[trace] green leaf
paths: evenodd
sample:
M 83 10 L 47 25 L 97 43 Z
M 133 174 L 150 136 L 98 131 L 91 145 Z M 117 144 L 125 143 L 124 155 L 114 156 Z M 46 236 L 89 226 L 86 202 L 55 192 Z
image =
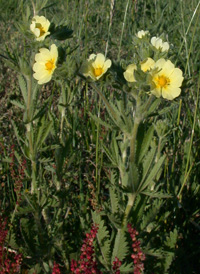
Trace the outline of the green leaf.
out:
M 172 198 L 173 196 L 169 194 L 165 193 L 158 192 L 152 191 L 144 191 L 140 193 L 143 194 L 147 196 L 149 196 L 155 198 L 162 198 L 160 199 L 165 198 Z
M 112 166 L 113 164 L 115 168 L 116 166 L 117 168 L 118 164 L 116 160 L 112 154 L 104 144 L 102 144 L 104 152 L 105 152 L 107 156 L 110 160 L 112 164 Z
M 105 127 L 105 128 L 112 129 L 112 126 L 108 124 L 101 119 L 91 113 L 89 113 L 90 117 L 97 123 L 95 124 L 99 124 Z
M 73 33 L 73 30 L 70 29 L 66 26 L 59 26 L 54 29 L 52 34 L 50 35 L 54 38 L 53 39 L 61 40 L 65 40 L 71 38 Z
M 10 100 L 11 103 L 16 106 L 24 110 L 25 108 L 25 106 L 23 104 L 16 100 Z
M 133 273 L 133 263 L 130 263 L 128 264 L 125 263 L 121 265 L 120 268 L 120 273 Z
M 105 227 L 104 222 L 101 218 L 100 214 L 96 213 L 97 212 L 92 212 L 93 222 L 98 225 L 98 229 L 97 238 L 99 246 L 102 256 L 100 256 L 100 259 L 103 264 L 106 268 L 108 270 L 110 266 L 110 255 L 111 257 L 110 250 L 110 240 L 109 233 L 106 226 Z
M 146 188 L 152 183 L 154 178 L 155 178 L 157 174 L 160 170 L 161 169 L 163 164 L 166 157 L 166 155 L 163 155 L 154 166 L 149 175 L 145 181 L 145 182 L 140 184 L 139 189 L 140 193 L 141 192 Z
M 174 249 L 178 238 L 178 232 L 176 228 L 172 231 L 170 231 L 170 233 L 169 237 L 166 238 L 165 245 L 168 247 L 172 249 Z
M 118 212 L 118 203 L 119 203 L 117 195 L 115 191 L 115 189 L 113 186 L 109 188 L 110 197 L 111 205 L 112 212 L 113 214 Z
M 27 84 L 23 76 L 21 74 L 18 78 L 18 80 L 21 92 L 24 100 L 25 104 L 27 104 Z
M 116 236 L 113 250 L 112 257 L 112 263 L 116 257 L 122 262 L 128 253 L 128 245 L 127 240 L 125 235 L 125 231 L 121 229 L 119 229 Z
M 35 143 L 36 147 L 40 148 L 46 139 L 49 134 L 50 131 L 52 126 L 52 122 L 47 121 L 44 116 L 41 121 L 41 123 L 38 123 L 39 130 L 38 131 Z
M 128 177 L 128 188 L 130 188 L 131 193 L 133 193 L 137 192 L 139 179 L 139 173 L 138 168 L 135 163 L 131 162 L 130 163 Z
M 152 125 L 145 134 L 144 139 L 143 139 L 139 153 L 139 162 L 141 161 L 148 151 L 149 147 L 153 137 L 154 130 L 154 126 Z
M 153 147 L 152 147 L 150 151 L 148 153 L 143 161 L 143 166 L 142 179 L 140 185 L 143 184 L 144 181 L 147 176 L 150 172 L 150 170 L 152 166 L 155 156 L 156 150 L 156 146 L 155 146 Z

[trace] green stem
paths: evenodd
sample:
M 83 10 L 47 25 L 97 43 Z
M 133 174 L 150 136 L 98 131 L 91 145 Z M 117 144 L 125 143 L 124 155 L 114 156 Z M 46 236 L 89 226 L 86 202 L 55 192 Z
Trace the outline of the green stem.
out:
M 129 194 L 128 198 L 128 202 L 125 210 L 124 217 L 122 223 L 122 229 L 125 228 L 126 224 L 127 226 L 127 221 L 130 213 L 135 201 L 136 195 L 136 193 L 132 193 L 134 194 Z
M 32 168 L 32 178 L 31 191 L 32 195 L 35 191 L 36 187 L 36 166 L 35 155 L 35 151 L 33 143 L 32 132 L 32 123 L 30 122 L 32 118 L 31 112 L 31 108 L 32 90 L 32 80 L 31 76 L 27 77 L 26 76 L 28 92 L 27 105 L 27 120 L 28 122 L 26 126 L 27 131 L 27 135 L 29 144 L 29 149 L 31 162 Z
M 130 141 L 130 162 L 133 163 L 135 162 L 136 142 L 137 135 L 138 129 L 140 122 L 140 120 L 139 119 L 135 119 L 134 125 L 132 133 L 132 137 Z
M 97 126 L 96 142 L 96 173 L 95 177 L 96 181 L 97 193 L 97 195 L 99 195 L 100 189 L 100 183 L 99 176 L 100 178 L 99 169 L 99 133 L 100 125 L 98 121 Z M 98 113 L 98 117 L 100 117 L 100 113 L 101 101 L 101 97 L 99 100 Z

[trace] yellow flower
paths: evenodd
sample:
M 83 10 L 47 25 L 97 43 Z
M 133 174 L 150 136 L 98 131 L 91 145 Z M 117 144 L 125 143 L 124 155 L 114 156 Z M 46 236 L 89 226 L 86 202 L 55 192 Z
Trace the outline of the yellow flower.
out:
M 38 41 L 42 41 L 44 40 L 46 36 L 50 34 L 50 32 L 48 32 L 50 24 L 50 22 L 43 16 L 35 16 L 34 18 L 33 16 L 32 22 L 30 26 L 30 30 L 33 32 L 36 37 L 37 42 Z
M 141 62 L 141 69 L 143 72 L 147 72 L 148 71 L 154 66 L 155 62 L 152 58 L 147 58 L 145 61 Z
M 137 32 L 136 36 L 141 39 L 145 36 L 149 34 L 149 31 L 148 31 L 140 30 L 142 31 L 138 31 L 138 34 Z
M 90 76 L 92 79 L 96 81 L 97 80 L 104 74 L 107 72 L 108 68 L 110 68 L 112 63 L 111 64 L 111 60 L 109 59 L 106 60 L 104 55 L 100 53 L 96 54 L 98 55 L 92 54 L 90 55 L 88 60 L 83 65 L 81 69 L 81 73 L 86 77 Z
M 153 69 L 150 73 L 152 77 L 152 88 L 151 93 L 155 95 L 158 98 L 162 96 L 164 98 L 170 100 L 172 100 L 180 95 L 181 91 L 180 87 L 181 87 L 183 79 L 182 72 L 179 68 L 175 68 L 174 64 L 169 60 L 166 61 L 166 60 L 162 58 L 157 61 L 154 65 Z
M 58 56 L 58 52 L 57 48 L 55 44 L 52 44 L 50 50 L 43 48 L 39 49 L 39 54 L 38 52 L 35 56 L 35 61 L 36 61 L 33 66 L 33 71 L 35 72 L 33 75 L 33 76 L 37 81 L 38 79 L 38 84 L 42 84 L 46 83 L 50 81 L 52 77 L 52 75 L 56 67 L 56 64 Z
M 168 51 L 169 49 L 169 44 L 166 42 L 163 43 L 162 39 L 161 39 L 157 37 L 152 37 L 151 40 L 151 44 L 157 49 L 162 51 L 160 52 Z
M 134 75 L 134 70 L 138 69 L 136 68 L 138 67 L 134 64 L 130 64 L 130 66 L 129 64 L 126 70 L 123 74 L 125 79 L 127 80 L 125 81 L 132 82 L 136 82 Z

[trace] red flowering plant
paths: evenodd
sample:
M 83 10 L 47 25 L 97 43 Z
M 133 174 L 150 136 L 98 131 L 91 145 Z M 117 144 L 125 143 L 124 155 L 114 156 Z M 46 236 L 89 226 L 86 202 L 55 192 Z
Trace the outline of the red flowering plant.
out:
M 21 254 L 17 254 L 17 252 L 13 250 L 12 251 L 7 248 L 9 247 L 6 247 L 6 239 L 8 232 L 8 231 L 6 228 L 7 224 L 7 220 L 2 218 L 0 215 L 0 274 L 5 274 L 20 273 L 20 268 L 22 260 L 22 256 Z
M 97 267 L 97 263 L 95 257 L 94 242 L 97 234 L 98 228 L 95 224 L 94 224 L 91 229 L 90 233 L 86 233 L 86 237 L 81 248 L 81 253 L 80 258 L 78 261 L 78 262 L 72 259 L 71 264 L 71 269 L 72 273 L 77 274 L 81 273 L 92 274 L 92 273 L 97 274 L 101 274 Z

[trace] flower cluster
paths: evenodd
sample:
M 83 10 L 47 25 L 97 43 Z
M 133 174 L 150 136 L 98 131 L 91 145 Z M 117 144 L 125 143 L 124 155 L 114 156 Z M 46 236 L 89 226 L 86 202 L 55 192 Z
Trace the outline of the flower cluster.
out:
M 176 68 L 170 61 L 163 58 L 154 60 L 149 56 L 141 61 L 139 65 L 142 71 L 148 74 L 148 84 L 150 87 L 150 92 L 158 98 L 162 96 L 164 99 L 172 100 L 180 95 L 181 91 L 180 87 L 181 87 L 183 79 L 182 72 L 179 68 Z M 35 56 L 35 61 L 33 68 L 34 73 L 33 76 L 38 82 L 39 85 L 44 84 L 50 81 L 55 70 L 58 57 L 58 50 L 56 44 L 51 44 L 50 49 L 40 48 L 38 53 Z M 80 71 L 85 77 L 90 77 L 93 81 L 97 81 L 105 74 L 112 64 L 111 60 L 106 58 L 101 52 L 97 54 L 91 54 L 88 59 L 83 64 Z M 169 44 L 158 37 L 152 37 L 150 41 L 145 37 L 149 36 L 149 31 L 141 30 L 135 35 L 139 42 L 145 41 L 149 43 L 148 47 L 159 56 L 161 53 L 161 57 L 165 56 L 169 48 Z M 46 36 L 50 34 L 49 30 L 50 22 L 43 16 L 35 16 L 32 21 L 30 28 L 36 37 L 36 41 L 43 41 Z M 137 64 L 129 64 L 124 74 L 124 78 L 129 82 L 136 83 L 135 72 L 137 69 Z
M 61 274 L 59 267 L 58 263 L 57 265 L 55 261 L 54 260 L 54 264 L 52 274 Z
M 133 252 L 134 252 L 131 256 L 132 260 L 133 258 L 134 266 L 134 274 L 141 274 L 143 272 L 144 268 L 144 264 L 141 262 L 145 260 L 145 256 L 143 252 L 141 250 L 140 245 L 140 241 L 137 240 L 136 237 L 138 235 L 138 231 L 137 233 L 136 229 L 132 228 L 131 224 L 128 224 L 127 226 L 129 234 L 130 234 L 133 244 L 132 243 Z
M 93 244 L 97 234 L 98 230 L 98 229 L 97 225 L 93 225 L 91 229 L 90 233 L 86 233 L 86 237 L 84 240 L 84 242 L 81 248 L 81 253 L 79 261 L 77 262 L 74 260 L 71 261 L 71 269 L 72 273 L 77 274 L 81 273 L 90 274 L 98 274 L 102 273 L 97 269 L 97 263 L 94 256 L 95 253 Z
M 5 246 L 5 241 L 7 236 L 8 230 L 6 229 L 7 221 L 7 220 L 0 217 L 0 274 L 20 273 L 20 268 L 22 260 L 22 258 L 21 254 L 18 254 L 14 252 L 8 252 L 7 248 L 3 247 Z
M 113 273 L 118 274 L 120 274 L 120 270 L 119 269 L 122 264 L 122 263 L 116 256 L 113 262 L 113 265 L 112 270 L 113 268 Z
M 174 64 L 170 60 L 166 60 L 162 58 L 154 60 L 149 56 L 140 62 L 139 66 L 142 71 L 147 74 L 147 83 L 150 87 L 150 93 L 154 95 L 158 98 L 162 97 L 169 100 L 172 100 L 180 95 L 181 91 L 180 87 L 181 87 L 183 80 L 182 72 L 179 68 L 175 68 Z M 161 38 L 156 37 L 152 37 L 150 42 L 156 52 L 157 56 L 165 54 L 169 49 L 169 45 L 167 42 L 163 42 Z M 137 64 L 129 64 L 124 73 L 124 77 L 127 82 L 133 82 L 131 83 L 137 82 L 135 78 L 135 72 L 137 69 Z M 135 36 L 141 41 L 145 36 L 149 35 L 149 31 L 139 31 Z

